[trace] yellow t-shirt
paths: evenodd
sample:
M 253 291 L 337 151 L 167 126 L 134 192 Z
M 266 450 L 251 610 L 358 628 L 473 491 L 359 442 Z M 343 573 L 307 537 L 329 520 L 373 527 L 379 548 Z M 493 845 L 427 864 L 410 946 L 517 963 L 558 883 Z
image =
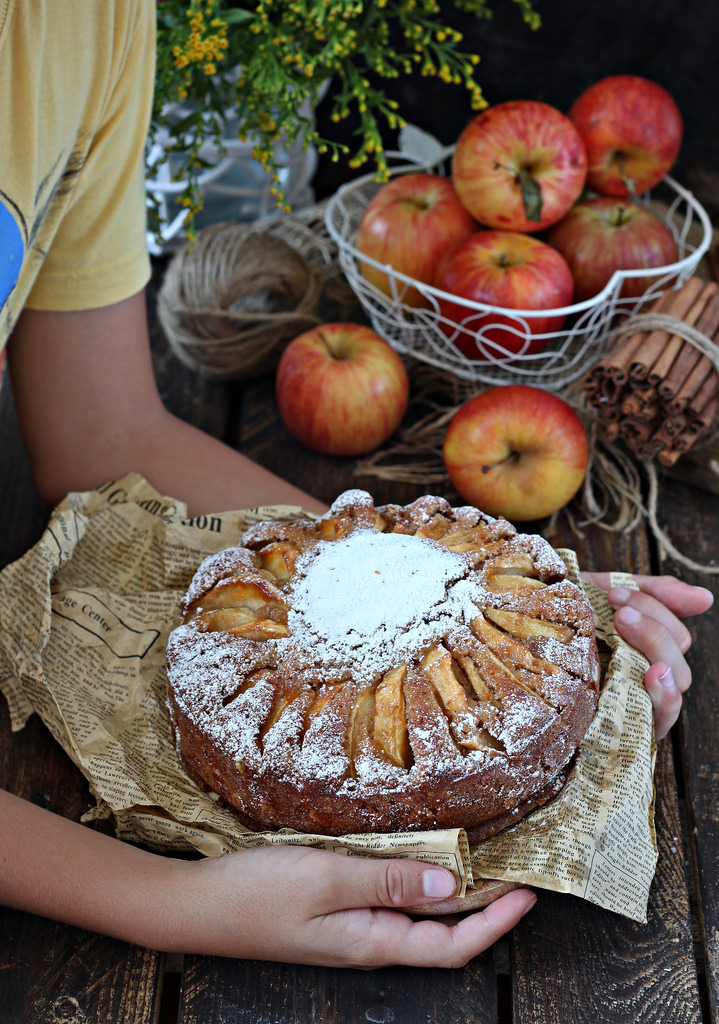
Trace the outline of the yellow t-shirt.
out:
M 132 295 L 143 287 L 150 273 L 145 230 L 144 149 L 151 108 L 154 75 L 155 29 L 155 0 L 0 0 L 0 124 L 2 128 L 0 159 L 0 350 L 23 307 L 48 310 L 77 310 L 107 305 Z

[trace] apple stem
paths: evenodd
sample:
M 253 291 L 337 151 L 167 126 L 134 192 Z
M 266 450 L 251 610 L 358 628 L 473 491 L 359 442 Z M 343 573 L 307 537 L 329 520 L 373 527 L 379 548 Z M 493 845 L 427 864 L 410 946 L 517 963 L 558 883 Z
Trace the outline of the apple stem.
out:
M 612 161 L 616 163 L 621 180 L 627 190 L 628 194 L 632 197 L 636 196 L 635 182 L 633 178 L 629 177 L 626 172 L 625 164 L 626 160 L 624 152 L 619 151 L 615 151 L 612 156 Z
M 494 469 L 507 463 L 510 463 L 518 461 L 520 457 L 520 453 L 515 451 L 510 451 L 505 458 L 497 460 L 495 463 L 482 465 L 480 468 L 481 474 L 486 474 L 490 472 Z
M 612 221 L 613 226 L 619 227 L 626 223 L 630 218 L 626 207 L 621 205 L 616 208 Z

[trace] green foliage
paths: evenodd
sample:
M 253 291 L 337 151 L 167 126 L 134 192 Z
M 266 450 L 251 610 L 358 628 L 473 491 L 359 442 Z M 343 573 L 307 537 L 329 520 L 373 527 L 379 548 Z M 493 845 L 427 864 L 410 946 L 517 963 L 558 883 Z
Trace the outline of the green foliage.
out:
M 273 146 L 281 135 L 288 145 L 299 137 L 336 160 L 348 147 L 318 136 L 311 121 L 298 112 L 305 99 L 313 110 L 325 82 L 332 78 L 331 119 L 339 123 L 354 110 L 359 117 L 358 144 L 348 155 L 352 168 L 371 161 L 382 179 L 388 172 L 379 125 L 399 130 L 404 123 L 395 103 L 374 83 L 417 72 L 469 90 L 472 110 L 487 106 L 474 74 L 480 56 L 461 50 L 462 34 L 444 23 L 436 0 L 235 0 L 157 0 L 158 40 L 156 86 L 151 141 L 160 125 L 171 133 L 170 151 L 182 155 L 176 178 L 188 182 L 180 201 L 187 209 L 186 226 L 192 235 L 193 220 L 203 203 L 196 179 L 203 166 L 198 151 L 207 140 L 221 146 L 227 110 L 236 115 L 244 136 L 254 142 L 254 156 L 272 177 L 272 192 L 280 209 L 285 207 Z M 490 17 L 489 0 L 454 0 L 455 6 L 480 18 Z M 514 0 L 530 28 L 540 24 L 529 0 Z M 170 115 L 168 104 L 183 104 L 183 116 Z

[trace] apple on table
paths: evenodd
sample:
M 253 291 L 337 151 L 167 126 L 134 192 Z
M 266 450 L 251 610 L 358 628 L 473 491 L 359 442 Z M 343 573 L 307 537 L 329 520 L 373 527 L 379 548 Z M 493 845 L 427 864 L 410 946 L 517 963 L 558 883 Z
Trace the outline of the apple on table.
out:
M 419 282 L 431 284 L 437 260 L 454 244 L 477 229 L 476 222 L 460 201 L 450 180 L 437 174 L 420 172 L 403 174 L 384 184 L 367 205 L 361 217 L 356 240 L 356 249 L 373 260 Z M 404 304 L 415 307 L 429 306 L 429 300 L 420 290 L 397 279 L 370 263 L 360 262 L 359 268 L 363 276 L 382 292 L 392 297 L 394 285 Z
M 586 88 L 569 108 L 568 116 L 577 128 L 587 151 L 587 187 L 600 194 L 623 197 L 642 194 L 656 185 L 671 168 L 678 157 L 683 135 L 683 120 L 675 99 L 658 83 L 637 75 L 620 74 L 603 78 Z
M 493 516 L 503 516 L 511 521 L 531 521 L 553 514 L 569 502 L 581 485 L 586 473 L 589 455 L 587 435 L 580 419 L 570 405 L 553 393 L 525 385 L 498 385 L 481 392 L 463 404 L 450 422 L 443 443 L 444 462 L 453 485 L 464 500 Z
M 654 213 L 637 202 L 629 199 L 600 196 L 579 202 L 543 236 L 546 242 L 556 248 L 568 262 L 574 281 L 574 301 L 580 302 L 598 294 L 608 283 L 615 271 L 631 271 L 669 266 L 679 259 L 678 246 L 671 229 Z M 642 296 L 654 277 L 631 274 L 624 280 L 620 293 L 622 297 Z
M 489 228 L 528 232 L 540 231 L 560 219 L 579 197 L 585 185 L 587 162 L 586 150 L 578 131 L 567 116 L 551 105 L 535 100 L 511 100 L 491 107 L 471 120 L 459 136 L 452 161 L 452 181 L 460 200 L 475 218 Z
M 390 436 L 399 425 L 407 408 L 409 393 L 409 379 L 404 363 L 396 351 L 370 327 L 350 322 L 334 322 L 320 325 L 299 335 L 288 344 L 279 361 L 275 385 L 280 414 L 288 430 L 302 443 L 322 454 L 349 456 L 364 454 L 374 449 Z
M 443 332 L 466 357 L 480 361 L 487 358 L 486 352 L 497 358 L 514 353 L 528 354 L 540 351 L 564 322 L 565 314 L 525 317 L 527 328 L 516 318 L 496 312 L 476 310 L 462 302 L 463 298 L 475 302 L 504 309 L 534 312 L 561 308 L 571 303 L 574 286 L 569 266 L 557 250 L 531 235 L 500 230 L 478 231 L 456 245 L 439 262 L 434 281 L 435 288 L 452 296 L 437 296 L 440 318 L 439 325 Z M 484 352 L 477 339 L 479 330 L 485 346 Z

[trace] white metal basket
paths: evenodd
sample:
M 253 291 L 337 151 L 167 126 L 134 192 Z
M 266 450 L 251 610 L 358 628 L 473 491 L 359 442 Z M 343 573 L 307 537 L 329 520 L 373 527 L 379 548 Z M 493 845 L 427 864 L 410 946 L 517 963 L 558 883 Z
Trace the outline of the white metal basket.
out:
M 680 256 L 677 262 L 659 268 L 616 272 L 601 292 L 586 301 L 551 310 L 510 310 L 462 299 L 462 306 L 482 316 L 482 327 L 473 334 L 479 358 L 470 360 L 452 342 L 461 326 L 440 313 L 440 301 L 453 298 L 447 293 L 415 280 L 359 253 L 354 244 L 360 219 L 370 199 L 382 186 L 371 173 L 342 186 L 327 203 L 325 218 L 326 228 L 337 246 L 340 265 L 376 331 L 402 353 L 411 355 L 468 381 L 489 384 L 526 383 L 556 392 L 583 375 L 604 353 L 612 332 L 628 317 L 670 285 L 678 286 L 693 273 L 712 240 L 712 226 L 707 213 L 690 192 L 668 175 L 654 195 L 639 199 L 657 213 L 674 234 Z M 517 351 L 509 351 L 486 335 L 496 326 L 487 320 L 486 313 L 500 313 L 502 330 L 517 334 Z M 447 149 L 435 164 L 405 162 L 392 170 L 392 176 L 423 170 L 444 174 L 452 149 Z M 390 282 L 391 297 L 367 281 L 358 268 L 360 260 L 385 272 Z M 534 317 L 565 316 L 562 329 L 549 334 L 529 333 Z M 619 295 L 625 279 L 638 276 L 651 279 L 643 296 L 630 298 Z M 402 301 L 408 287 L 416 287 L 428 301 L 428 308 L 411 307 Z M 526 351 L 540 341 L 547 341 L 541 352 Z M 468 328 L 466 319 L 461 330 L 465 339 Z

